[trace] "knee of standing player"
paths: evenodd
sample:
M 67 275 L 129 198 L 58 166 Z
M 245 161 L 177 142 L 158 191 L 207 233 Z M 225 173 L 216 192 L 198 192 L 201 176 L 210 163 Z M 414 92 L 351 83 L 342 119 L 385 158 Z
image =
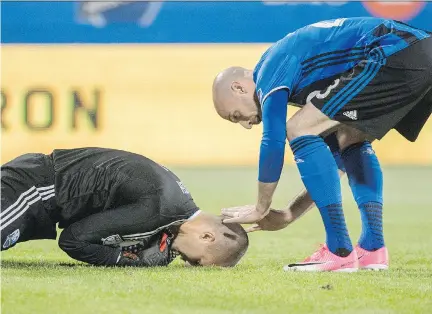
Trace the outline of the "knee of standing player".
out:
M 296 115 L 287 121 L 286 125 L 286 132 L 288 141 L 291 141 L 298 137 L 310 135 L 319 135 L 333 127 L 333 124 L 337 123 L 330 120 L 319 121 L 319 119 L 314 119 L 310 117 L 306 120 L 304 114 L 301 115 Z M 311 115 L 315 114 L 312 111 Z
M 287 140 L 290 141 L 294 140 L 296 138 L 307 134 L 307 130 L 294 117 L 287 121 L 286 130 Z

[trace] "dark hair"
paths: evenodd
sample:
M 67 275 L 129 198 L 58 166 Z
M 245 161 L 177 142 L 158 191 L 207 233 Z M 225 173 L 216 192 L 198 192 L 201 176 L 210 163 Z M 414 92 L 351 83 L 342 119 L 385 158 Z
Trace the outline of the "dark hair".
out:
M 247 233 L 241 225 L 236 223 L 232 223 L 228 224 L 222 224 L 228 229 L 223 231 L 224 241 L 226 244 L 227 250 L 225 250 L 224 266 L 229 267 L 235 266 L 245 254 L 247 250 L 249 245 L 249 241 Z

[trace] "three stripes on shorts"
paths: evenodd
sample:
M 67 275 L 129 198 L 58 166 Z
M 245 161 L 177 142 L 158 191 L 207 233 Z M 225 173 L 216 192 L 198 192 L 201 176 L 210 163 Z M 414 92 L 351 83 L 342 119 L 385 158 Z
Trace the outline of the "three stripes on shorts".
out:
M 2 211 L 0 215 L 0 230 L 4 229 L 25 213 L 30 207 L 33 204 L 41 200 L 45 201 L 55 196 L 55 192 L 54 185 L 43 187 L 37 187 L 33 186 L 28 190 L 22 193 L 14 203 Z

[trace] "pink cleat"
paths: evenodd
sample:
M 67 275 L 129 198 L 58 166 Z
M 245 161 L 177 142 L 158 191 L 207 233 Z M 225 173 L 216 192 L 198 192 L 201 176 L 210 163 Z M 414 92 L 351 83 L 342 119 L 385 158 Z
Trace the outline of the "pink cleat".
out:
M 354 249 L 349 255 L 345 257 L 341 257 L 336 255 L 329 251 L 328 247 L 325 245 L 321 245 L 321 247 L 313 254 L 302 262 L 294 264 L 290 264 L 283 267 L 285 271 L 295 271 L 318 272 L 330 271 L 335 272 L 356 272 L 358 269 L 358 262 L 357 253 Z
M 386 247 L 383 247 L 375 251 L 370 251 L 363 249 L 358 244 L 355 248 L 358 257 L 359 267 L 360 269 L 379 270 L 387 270 L 389 266 L 389 262 L 388 251 Z

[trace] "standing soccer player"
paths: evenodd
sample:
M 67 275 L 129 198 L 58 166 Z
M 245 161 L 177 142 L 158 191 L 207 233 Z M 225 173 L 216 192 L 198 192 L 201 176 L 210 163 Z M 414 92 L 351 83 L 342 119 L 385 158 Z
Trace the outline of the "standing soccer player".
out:
M 326 232 L 326 244 L 303 262 L 288 265 L 285 269 L 305 271 L 356 271 L 359 265 L 363 268 L 388 269 L 388 255 L 382 231 L 383 181 L 381 168 L 370 141 L 383 138 L 391 129 L 395 129 L 408 140 L 414 142 L 431 113 L 432 105 L 432 39 L 430 33 L 396 21 L 376 18 L 343 18 L 316 23 L 302 28 L 288 35 L 270 47 L 263 55 L 253 71 L 238 67 L 229 68 L 219 74 L 213 83 L 213 98 L 215 107 L 220 117 L 248 128 L 263 121 L 263 135 L 260 149 L 259 168 L 259 192 L 256 206 L 246 206 L 222 210 L 230 222 L 255 223 L 266 217 L 283 167 L 285 141 L 287 137 L 304 184 L 320 211 Z M 346 170 L 352 192 L 360 210 L 362 221 L 362 233 L 357 246 L 353 248 L 344 219 L 338 166 Z M 287 123 L 287 102 L 297 103 L 301 108 Z M 329 147 L 322 137 L 335 131 L 338 147 Z

